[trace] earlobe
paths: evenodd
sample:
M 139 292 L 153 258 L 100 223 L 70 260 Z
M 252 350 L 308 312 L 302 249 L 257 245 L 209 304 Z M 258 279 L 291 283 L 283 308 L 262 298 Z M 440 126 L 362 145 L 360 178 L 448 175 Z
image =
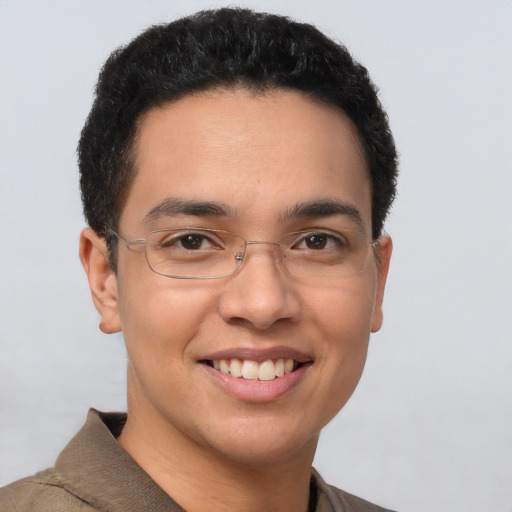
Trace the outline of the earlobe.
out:
M 108 253 L 105 240 L 97 235 L 95 231 L 90 228 L 86 228 L 82 232 L 80 237 L 79 256 L 87 276 L 94 305 L 100 315 L 100 329 L 105 333 L 109 334 L 121 331 L 121 325 L 118 308 L 117 279 L 115 274 L 110 267 L 108 263 Z
M 389 268 L 393 245 L 392 240 L 389 236 L 382 236 L 378 247 L 379 253 L 379 259 L 377 265 L 377 287 L 373 317 L 372 319 L 371 332 L 375 333 L 381 328 L 383 321 L 383 304 L 384 292 Z

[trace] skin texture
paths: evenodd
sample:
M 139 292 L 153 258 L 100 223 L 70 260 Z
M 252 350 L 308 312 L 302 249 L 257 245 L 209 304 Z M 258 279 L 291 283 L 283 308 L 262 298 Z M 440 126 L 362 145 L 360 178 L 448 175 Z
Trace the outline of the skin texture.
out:
M 382 300 L 391 251 L 391 239 L 382 237 L 379 264 L 372 253 L 363 272 L 345 279 L 313 279 L 292 277 L 274 260 L 268 245 L 249 246 L 247 260 L 234 276 L 211 280 L 180 280 L 160 276 L 150 270 L 142 248 L 129 248 L 120 240 L 117 276 L 108 268 L 104 241 L 88 228 L 82 233 L 80 254 L 101 319 L 100 327 L 105 333 L 123 332 L 128 354 L 128 422 L 118 441 L 160 486 L 189 512 L 200 510 L 307 510 L 309 473 L 320 431 L 346 403 L 358 382 L 364 366 L 370 333 L 380 329 L 382 321 Z M 258 95 L 242 90 L 209 92 L 184 98 L 146 113 L 142 119 L 135 148 L 137 173 L 119 221 L 118 233 L 129 239 L 143 238 L 152 229 L 192 225 L 228 230 L 249 240 L 272 241 L 291 231 L 315 227 L 336 228 L 340 215 L 282 218 L 298 203 L 330 199 L 349 204 L 359 211 L 362 229 L 371 243 L 371 195 L 368 174 L 354 125 L 341 111 L 313 102 L 296 92 L 280 91 Z M 262 357 L 276 349 L 298 351 L 311 362 L 294 385 L 275 400 L 243 401 L 226 389 L 202 362 L 208 355 L 224 351 Z M 216 202 L 230 207 L 227 215 L 160 215 L 145 221 L 146 214 L 169 197 L 185 200 Z

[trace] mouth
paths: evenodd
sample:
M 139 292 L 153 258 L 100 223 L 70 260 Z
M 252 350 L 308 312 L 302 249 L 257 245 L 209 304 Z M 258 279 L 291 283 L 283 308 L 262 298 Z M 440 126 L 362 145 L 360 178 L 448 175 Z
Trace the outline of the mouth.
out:
M 297 371 L 304 366 L 312 364 L 312 360 L 304 361 L 300 361 L 290 358 L 268 359 L 261 362 L 249 359 L 244 359 L 232 358 L 230 359 L 217 359 L 213 360 L 209 359 L 202 360 L 201 363 L 218 371 L 236 378 L 248 380 L 271 381 Z

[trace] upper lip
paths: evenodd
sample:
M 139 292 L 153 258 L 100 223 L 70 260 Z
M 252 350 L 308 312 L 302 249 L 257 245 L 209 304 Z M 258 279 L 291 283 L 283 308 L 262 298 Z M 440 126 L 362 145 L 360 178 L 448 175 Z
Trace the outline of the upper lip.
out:
M 268 348 L 256 348 L 246 347 L 232 348 L 221 350 L 207 354 L 200 359 L 205 360 L 211 360 L 211 361 L 224 359 L 225 360 L 231 359 L 252 360 L 258 362 L 262 362 L 267 360 L 286 359 L 292 359 L 299 362 L 308 362 L 313 361 L 313 357 L 306 353 L 290 347 L 279 346 Z

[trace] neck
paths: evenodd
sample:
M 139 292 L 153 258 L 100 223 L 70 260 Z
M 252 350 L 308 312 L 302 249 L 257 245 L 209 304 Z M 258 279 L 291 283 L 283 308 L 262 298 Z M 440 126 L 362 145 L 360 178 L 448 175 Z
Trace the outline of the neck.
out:
M 264 457 L 259 460 L 233 459 L 225 456 L 169 426 L 164 420 L 140 414 L 135 416 L 129 413 L 127 423 L 118 441 L 123 447 L 156 483 L 183 508 L 188 512 L 197 512 L 207 510 L 213 512 L 229 512 L 242 509 L 246 512 L 306 512 L 308 508 L 311 466 L 317 442 L 316 436 L 295 453 L 270 460 Z

